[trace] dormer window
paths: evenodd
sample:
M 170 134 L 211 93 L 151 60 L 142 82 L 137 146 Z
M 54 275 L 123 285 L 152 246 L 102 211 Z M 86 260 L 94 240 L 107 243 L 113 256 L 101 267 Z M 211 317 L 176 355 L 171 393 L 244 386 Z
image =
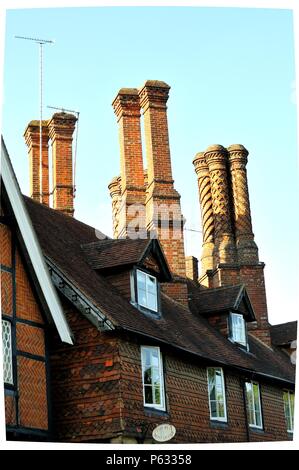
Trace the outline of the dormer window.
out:
M 234 313 L 230 312 L 230 339 L 234 342 L 238 343 L 244 346 L 247 346 L 247 335 L 246 326 L 244 318 L 242 314 Z
M 158 296 L 159 292 L 159 287 L 158 282 L 156 277 L 151 274 L 140 269 L 135 269 L 131 275 L 131 288 L 132 302 L 142 310 L 147 311 L 154 313 L 158 313 L 159 309 L 159 300 Z

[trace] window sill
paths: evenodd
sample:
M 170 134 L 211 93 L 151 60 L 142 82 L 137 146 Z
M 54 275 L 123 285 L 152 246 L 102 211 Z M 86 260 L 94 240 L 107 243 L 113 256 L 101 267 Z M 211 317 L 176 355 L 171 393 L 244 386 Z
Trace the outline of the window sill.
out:
M 216 419 L 214 420 L 210 420 L 210 426 L 211 428 L 226 429 L 228 428 L 228 422 L 226 421 L 216 420 Z
M 251 352 L 249 350 L 249 346 L 248 342 L 245 344 L 239 342 L 234 340 L 233 338 L 229 337 L 228 338 L 228 339 L 230 342 L 238 347 L 243 351 L 247 353 Z
M 159 410 L 155 408 L 148 407 L 144 407 L 144 412 L 146 416 L 151 417 L 159 416 L 162 417 L 169 417 L 169 413 L 167 411 Z
M 262 428 L 254 427 L 249 425 L 249 430 L 252 432 L 259 434 L 264 434 L 265 432 L 266 431 Z
M 130 301 L 131 305 L 144 314 L 156 320 L 157 320 L 161 319 L 162 315 L 160 311 L 154 311 L 146 308 L 133 301 Z

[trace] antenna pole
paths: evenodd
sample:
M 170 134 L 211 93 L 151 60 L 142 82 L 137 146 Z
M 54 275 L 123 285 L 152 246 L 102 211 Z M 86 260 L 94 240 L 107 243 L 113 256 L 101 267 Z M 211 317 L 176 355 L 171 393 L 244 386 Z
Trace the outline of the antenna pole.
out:
M 42 114 L 43 106 L 43 43 L 39 43 L 39 47 L 40 69 L 40 159 L 39 163 L 40 169 L 40 202 L 43 202 L 43 189 L 42 160 L 42 120 L 43 112 Z
M 40 134 L 39 143 L 40 150 L 39 155 L 39 168 L 40 176 L 39 174 L 40 190 L 40 202 L 43 202 L 43 189 L 42 182 L 43 184 L 42 171 L 42 128 L 43 106 L 43 44 L 53 44 L 55 41 L 36 38 L 27 37 L 19 36 L 15 36 L 15 38 L 19 39 L 32 41 L 39 45 L 39 78 L 40 110 L 40 121 L 39 130 Z

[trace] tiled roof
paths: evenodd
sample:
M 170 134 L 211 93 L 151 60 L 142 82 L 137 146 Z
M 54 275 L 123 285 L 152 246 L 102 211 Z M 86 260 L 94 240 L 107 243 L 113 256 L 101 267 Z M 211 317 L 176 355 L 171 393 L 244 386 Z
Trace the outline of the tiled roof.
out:
M 134 240 L 130 239 L 121 239 L 117 240 L 109 240 L 99 241 L 80 245 L 87 258 L 89 263 L 93 269 L 102 269 L 125 265 L 136 264 L 142 259 L 143 255 L 151 241 L 147 239 L 138 239 Z
M 202 315 L 208 315 L 230 311 L 239 311 L 248 317 L 249 322 L 255 320 L 254 312 L 244 285 L 228 286 L 210 289 L 206 288 L 198 287 L 195 282 L 188 280 L 188 287 L 190 302 L 190 307 L 194 313 L 198 312 Z M 244 301 L 246 308 L 240 303 Z M 242 305 L 243 309 L 240 309 Z
M 202 314 L 205 313 L 225 311 L 227 310 L 236 308 L 238 304 L 238 301 L 244 289 L 244 285 L 235 285 L 237 286 L 222 287 L 210 289 L 203 289 L 199 290 L 197 286 L 191 291 L 192 300 L 196 301 L 197 307 Z
M 42 248 L 44 253 L 70 280 L 116 327 L 165 344 L 212 362 L 256 372 L 291 382 L 294 380 L 294 370 L 286 355 L 278 350 L 273 351 L 254 338 L 250 338 L 250 353 L 245 352 L 222 336 L 219 332 L 212 327 L 204 317 L 199 314 L 195 314 L 185 307 L 162 294 L 162 319 L 155 319 L 145 315 L 135 308 L 98 272 L 92 268 L 86 258 L 82 245 L 98 242 L 94 229 L 74 219 L 31 200 L 25 196 L 26 204 Z
M 271 326 L 271 338 L 274 345 L 281 346 L 290 344 L 293 341 L 297 339 L 297 321 L 294 321 L 286 323 Z

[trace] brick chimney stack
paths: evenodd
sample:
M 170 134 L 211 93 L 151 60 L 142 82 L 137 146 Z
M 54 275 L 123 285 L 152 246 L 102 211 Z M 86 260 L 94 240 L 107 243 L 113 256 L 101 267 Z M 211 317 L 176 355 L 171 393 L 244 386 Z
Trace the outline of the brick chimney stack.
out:
M 140 119 L 140 108 L 138 90 L 133 88 L 123 88 L 118 93 L 112 104 L 116 116 L 119 124 L 119 134 L 121 161 L 121 197 L 118 209 L 119 216 L 118 238 L 128 237 L 134 237 L 136 229 L 145 231 L 145 191 L 141 136 Z M 134 219 L 135 221 L 137 216 L 141 224 L 137 227 L 130 227 L 130 222 Z M 131 206 L 136 204 L 136 210 Z
M 148 232 L 158 237 L 176 282 L 162 286 L 164 290 L 170 297 L 188 306 L 187 286 L 185 281 L 186 271 L 183 230 L 183 220 L 180 203 L 180 195 L 174 188 L 174 183 L 172 175 L 167 116 L 167 104 L 170 86 L 161 81 L 148 80 L 139 91 L 140 103 L 143 110 L 147 164 L 146 216 L 146 224 Z
M 199 197 L 201 209 L 201 213 L 203 236 L 202 234 L 203 240 L 201 261 L 202 275 L 208 270 L 214 269 L 216 265 L 214 257 L 215 239 L 215 229 L 212 202 L 211 182 L 208 164 L 207 164 L 204 152 L 201 152 L 196 154 L 193 164 L 197 175 L 198 183 Z
M 186 266 L 186 277 L 190 279 L 195 282 L 199 281 L 198 280 L 198 260 L 196 257 L 192 256 L 188 256 L 185 258 Z
M 258 248 L 255 242 L 252 227 L 250 205 L 246 169 L 248 152 L 243 145 L 232 145 L 228 148 L 229 164 L 229 168 L 231 179 L 234 215 L 235 232 L 238 255 L 238 259 L 240 263 L 244 263 L 249 262 L 250 264 L 258 262 Z
M 231 205 L 229 197 L 229 191 L 227 169 L 227 152 L 225 148 L 220 145 L 215 145 L 208 147 L 204 154 L 209 170 L 211 184 L 212 206 L 214 217 L 215 241 L 215 252 L 216 262 L 222 264 L 229 264 L 236 263 L 237 257 L 235 244 L 232 225 L 232 220 Z
M 141 222 L 139 228 L 140 237 L 158 238 L 161 244 L 173 275 L 175 282 L 163 286 L 163 290 L 174 299 L 188 306 L 188 298 L 186 280 L 186 268 L 184 250 L 183 227 L 183 220 L 180 204 L 180 194 L 174 189 L 171 166 L 166 108 L 170 87 L 165 82 L 148 80 L 140 90 L 127 88 L 121 89 L 112 104 L 119 123 L 119 132 L 121 152 L 121 174 L 120 179 L 114 178 L 109 185 L 109 189 L 112 200 L 114 237 L 132 236 L 127 224 L 136 219 L 136 215 L 130 204 L 136 204 L 143 208 L 142 214 L 137 212 Z M 143 111 L 147 164 L 147 169 L 143 169 L 142 146 L 140 123 L 140 113 L 141 107 Z
M 268 320 L 264 273 L 264 263 L 259 262 L 258 251 L 253 235 L 251 217 L 246 168 L 248 152 L 242 145 L 232 145 L 227 149 L 218 145 L 213 145 L 204 152 L 197 154 L 193 162 L 198 179 L 199 195 L 202 213 L 203 235 L 202 273 L 199 282 L 209 288 L 215 287 L 244 284 L 248 293 L 256 315 L 256 323 L 249 325 L 249 330 L 266 344 L 271 345 L 270 331 Z M 214 240 L 214 248 L 212 251 L 212 244 Z
M 112 210 L 113 230 L 113 237 L 115 238 L 119 238 L 119 215 L 121 199 L 121 178 L 119 175 L 118 177 L 114 177 L 108 186 L 108 187 L 112 201 Z
M 24 133 L 25 141 L 28 147 L 29 161 L 30 187 L 30 196 L 35 200 L 44 204 L 49 205 L 49 170 L 48 147 L 49 134 L 48 131 L 48 121 L 42 121 L 42 165 L 40 165 L 40 122 L 37 120 L 33 120 L 28 125 Z
M 183 229 L 183 221 L 180 204 L 180 195 L 174 188 L 172 173 L 167 120 L 166 105 L 168 99 L 170 86 L 163 82 L 148 80 L 139 91 L 140 103 L 143 109 L 147 163 L 147 194 L 146 205 L 147 227 L 148 231 L 156 231 L 172 271 L 175 275 L 185 277 L 185 263 Z M 169 214 L 170 216 L 169 225 L 167 221 L 162 219 Z
M 49 130 L 49 135 L 52 141 L 53 189 L 53 208 L 58 210 L 69 216 L 73 216 L 74 210 L 74 190 L 73 173 L 72 150 L 72 142 L 77 118 L 72 114 L 61 112 L 54 114 L 48 124 Z

